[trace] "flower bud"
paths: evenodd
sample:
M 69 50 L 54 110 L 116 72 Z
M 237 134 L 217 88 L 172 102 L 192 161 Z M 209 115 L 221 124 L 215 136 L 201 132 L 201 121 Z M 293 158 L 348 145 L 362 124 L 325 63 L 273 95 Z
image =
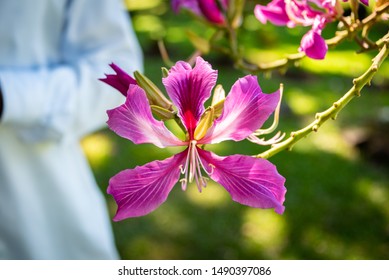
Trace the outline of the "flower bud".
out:
M 175 117 L 175 113 L 171 111 L 156 105 L 152 105 L 150 106 L 153 113 L 156 116 L 160 119 L 163 120 L 174 119 Z
M 167 68 L 163 67 L 161 69 L 162 73 L 162 77 L 164 78 L 168 77 L 169 73 L 169 70 Z
M 138 85 L 143 89 L 145 90 L 147 97 L 149 101 L 150 105 L 156 105 L 160 107 L 164 108 L 168 110 L 172 110 L 172 103 L 167 99 L 156 85 L 149 79 L 138 71 L 134 71 L 134 75 Z

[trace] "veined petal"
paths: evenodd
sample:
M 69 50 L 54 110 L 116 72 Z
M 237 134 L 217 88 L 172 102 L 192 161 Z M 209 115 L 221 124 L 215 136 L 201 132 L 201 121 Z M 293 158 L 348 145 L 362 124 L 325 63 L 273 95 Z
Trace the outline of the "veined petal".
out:
M 106 74 L 106 77 L 104 78 L 99 79 L 99 80 L 104 82 L 113 87 L 119 91 L 125 96 L 127 96 L 127 92 L 130 84 L 137 84 L 136 80 L 129 75 L 114 63 L 109 64 L 113 70 L 114 70 L 116 74 Z
M 182 61 L 178 62 L 170 69 L 168 77 L 163 78 L 163 83 L 171 99 L 178 109 L 178 116 L 181 118 L 189 133 L 192 137 L 195 128 L 204 110 L 204 102 L 210 97 L 212 88 L 215 86 L 217 77 L 217 71 L 212 69 L 210 64 L 202 59 L 200 56 L 196 60 L 196 64 L 193 69 L 188 63 Z
M 160 206 L 167 199 L 168 195 L 180 176 L 180 170 L 179 166 L 184 162 L 186 156 L 186 152 L 182 152 L 167 159 L 160 161 L 154 161 L 142 166 L 139 166 L 134 169 L 129 169 L 122 171 L 110 179 L 107 193 L 113 196 L 118 206 L 117 212 L 113 220 L 117 221 L 132 217 L 136 217 L 148 214 Z
M 264 159 L 240 155 L 234 155 L 225 157 L 221 157 L 204 150 L 198 149 L 199 155 L 203 162 L 204 166 L 212 166 L 212 170 L 210 176 L 213 180 L 221 184 L 230 194 L 233 200 L 247 206 L 259 208 L 275 208 L 275 212 L 282 214 L 284 211 L 283 203 L 285 199 L 286 189 L 284 185 L 286 179 L 280 175 L 273 164 Z
M 126 102 L 122 105 L 114 109 L 106 111 L 109 117 L 107 123 L 109 128 L 119 135 L 130 140 L 136 144 L 147 143 L 151 143 L 159 147 L 186 145 L 168 130 L 162 121 L 157 121 L 152 115 L 150 106 L 145 93 L 143 89 L 136 85 L 130 85 L 127 96 Z
M 276 108 L 280 98 L 279 90 L 272 94 L 267 94 L 263 93 L 255 76 L 249 75 L 240 79 L 233 85 L 231 90 L 225 100 L 223 111 L 220 117 L 214 121 L 213 125 L 208 131 L 204 138 L 197 141 L 200 143 L 217 143 L 226 140 L 232 140 L 239 141 L 244 139 L 260 128 L 267 119 Z

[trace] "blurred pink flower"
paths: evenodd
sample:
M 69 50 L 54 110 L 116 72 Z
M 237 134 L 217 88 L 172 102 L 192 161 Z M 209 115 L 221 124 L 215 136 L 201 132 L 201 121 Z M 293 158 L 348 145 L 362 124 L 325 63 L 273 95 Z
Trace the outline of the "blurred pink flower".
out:
M 172 0 L 172 5 L 173 9 L 177 14 L 181 8 L 187 9 L 200 16 L 202 16 L 210 22 L 215 24 L 222 25 L 225 23 L 225 19 L 224 15 L 223 10 L 227 10 L 229 0 L 220 0 L 222 1 L 214 0 Z M 219 5 L 220 2 L 221 8 Z
M 299 50 L 305 52 L 308 57 L 315 59 L 322 59 L 325 57 L 328 47 L 321 35 L 322 31 L 327 23 L 334 21 L 341 11 L 341 8 L 336 0 L 274 0 L 266 6 L 256 5 L 254 12 L 257 19 L 264 24 L 268 21 L 275 25 L 282 26 L 286 26 L 290 28 L 297 26 L 312 26 L 312 29 L 305 34 L 302 39 Z
M 206 132 L 199 134 L 195 131 L 205 110 L 204 105 L 216 83 L 217 71 L 212 69 L 210 64 L 198 56 L 194 69 L 186 62 L 178 62 L 171 68 L 167 77 L 163 79 L 163 83 L 173 103 L 177 109 L 177 114 L 187 132 L 186 140 L 181 140 L 168 130 L 162 121 L 154 119 L 144 90 L 136 84 L 129 83 L 125 104 L 107 112 L 109 117 L 108 126 L 119 135 L 130 140 L 136 144 L 151 143 L 159 147 L 176 146 L 187 147 L 184 151 L 162 161 L 157 160 L 135 168 L 122 171 L 110 179 L 107 192 L 113 196 L 118 205 L 118 209 L 114 219 L 116 221 L 131 217 L 146 215 L 161 205 L 167 198 L 171 190 L 182 175 L 181 186 L 184 191 L 188 183 L 195 181 L 199 190 L 206 186 L 205 174 L 223 186 L 230 194 L 233 200 L 242 204 L 259 208 L 275 208 L 276 213 L 283 214 L 286 189 L 284 186 L 285 180 L 277 171 L 275 166 L 267 160 L 243 155 L 234 155 L 222 157 L 200 147 L 205 144 L 212 144 L 227 140 L 240 141 L 248 137 L 261 127 L 266 120 L 274 111 L 280 99 L 280 91 L 270 94 L 263 93 L 255 76 L 248 75 L 236 81 L 225 100 L 222 114 L 210 123 Z

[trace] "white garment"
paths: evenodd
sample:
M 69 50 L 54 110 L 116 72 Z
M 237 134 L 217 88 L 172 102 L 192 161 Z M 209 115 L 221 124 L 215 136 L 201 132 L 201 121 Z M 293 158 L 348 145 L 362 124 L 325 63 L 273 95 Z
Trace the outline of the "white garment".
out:
M 0 84 L 3 93 L 4 111 L 0 126 L 0 259 L 113 259 L 118 257 L 113 238 L 104 198 L 98 189 L 89 166 L 79 145 L 81 137 L 104 126 L 107 119 L 106 110 L 117 106 L 124 101 L 122 95 L 96 79 L 104 77 L 104 73 L 110 72 L 108 65 L 112 61 L 129 72 L 142 68 L 142 54 L 126 13 L 120 0 L 0 0 Z

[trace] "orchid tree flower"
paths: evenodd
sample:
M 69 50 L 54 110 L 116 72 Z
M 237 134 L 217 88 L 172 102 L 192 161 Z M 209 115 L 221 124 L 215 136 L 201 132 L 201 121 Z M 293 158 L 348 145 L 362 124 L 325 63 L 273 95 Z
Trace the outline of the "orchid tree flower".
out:
M 175 185 L 179 180 L 184 191 L 190 183 L 195 182 L 200 193 L 207 183 L 208 177 L 222 185 L 236 202 L 252 207 L 261 208 L 274 208 L 276 213 L 283 214 L 286 189 L 284 185 L 285 180 L 277 171 L 276 167 L 266 159 L 242 155 L 219 156 L 202 148 L 206 144 L 215 144 L 226 140 L 241 141 L 248 137 L 258 130 L 278 106 L 280 99 L 280 90 L 270 94 L 263 93 L 255 76 L 248 75 L 235 82 L 226 98 L 223 98 L 223 91 L 219 86 L 215 87 L 218 71 L 212 69 L 209 63 L 198 57 L 193 68 L 187 62 L 179 61 L 169 71 L 167 77 L 163 78 L 163 83 L 170 98 L 176 109 L 177 115 L 186 131 L 186 139 L 180 139 L 167 129 L 163 121 L 157 120 L 153 117 L 145 90 L 137 84 L 129 83 L 125 103 L 118 107 L 108 111 L 108 125 L 111 130 L 136 144 L 151 143 L 161 148 L 172 146 L 182 146 L 184 150 L 164 160 L 157 160 L 135 168 L 121 171 L 110 179 L 107 192 L 112 195 L 118 206 L 114 221 L 145 215 L 156 209 L 165 201 Z M 213 106 L 205 110 L 204 103 L 210 98 L 213 87 L 215 88 Z M 218 104 L 223 104 L 222 109 L 218 112 Z
M 218 25 L 224 25 L 226 21 L 224 14 L 227 9 L 229 0 L 172 0 L 172 6 L 173 10 L 177 13 L 183 8 L 189 10 L 195 14 L 204 18 L 211 23 Z
M 297 26 L 312 26 L 311 30 L 304 35 L 301 41 L 299 50 L 304 52 L 309 57 L 315 59 L 324 59 L 328 49 L 328 47 L 321 35 L 322 31 L 325 27 L 327 23 L 334 21 L 343 12 L 338 0 L 274 0 L 266 6 L 256 5 L 254 12 L 257 19 L 264 24 L 268 21 L 275 25 L 282 26 L 286 26 L 290 28 Z

